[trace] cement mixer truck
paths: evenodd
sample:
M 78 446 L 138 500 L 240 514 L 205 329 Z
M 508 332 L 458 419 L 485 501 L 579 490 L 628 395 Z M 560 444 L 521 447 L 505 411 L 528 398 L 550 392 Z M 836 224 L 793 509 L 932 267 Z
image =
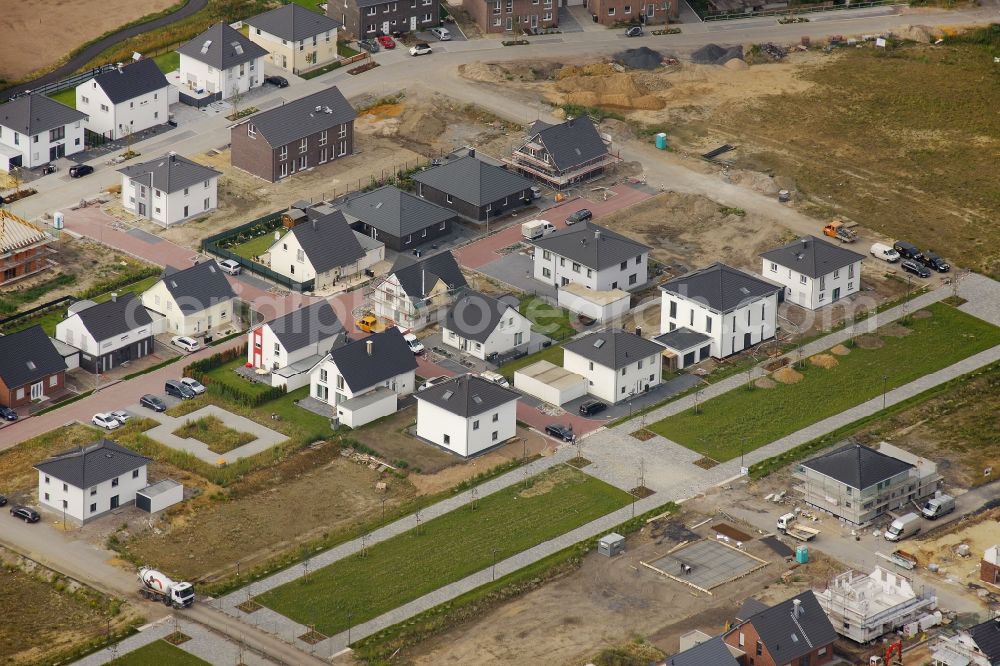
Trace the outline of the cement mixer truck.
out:
M 190 607 L 194 599 L 194 593 L 193 586 L 187 582 L 175 582 L 162 573 L 149 567 L 141 567 L 137 574 L 141 584 L 139 592 L 142 597 L 151 600 L 158 601 L 175 608 L 185 608 Z

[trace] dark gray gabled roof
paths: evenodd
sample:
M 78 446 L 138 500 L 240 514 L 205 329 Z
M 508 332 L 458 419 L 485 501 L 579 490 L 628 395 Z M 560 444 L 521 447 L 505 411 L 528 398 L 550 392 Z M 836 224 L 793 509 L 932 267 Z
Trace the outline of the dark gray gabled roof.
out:
M 452 158 L 439 166 L 433 167 L 418 173 L 413 177 L 415 181 L 451 195 L 460 200 L 476 206 L 482 206 L 509 197 L 515 197 L 532 187 L 533 182 L 522 176 L 500 167 L 489 164 L 472 156 L 467 155 L 456 158 Z
M 206 31 L 179 47 L 177 52 L 220 70 L 225 70 L 240 64 L 248 62 L 268 54 L 267 50 L 251 41 L 246 37 L 225 23 L 220 22 L 210 27 Z
M 808 590 L 785 601 L 754 614 L 747 620 L 754 628 L 773 659 L 774 664 L 787 664 L 821 647 L 827 646 L 837 639 L 837 634 L 812 591 Z M 799 614 L 795 615 L 795 600 L 800 601 Z
M 471 339 L 482 343 L 486 341 L 503 318 L 505 314 L 512 306 L 474 290 L 466 290 L 452 305 L 448 310 L 443 328 L 454 331 L 464 338 Z
M 617 370 L 650 356 L 662 353 L 663 347 L 655 342 L 619 329 L 595 332 L 567 343 L 564 348 L 600 365 Z
M 37 325 L 20 331 L 0 336 L 0 378 L 9 389 L 20 387 L 50 375 L 67 369 L 66 363 L 40 325 Z
M 105 92 L 112 103 L 117 104 L 153 92 L 160 90 L 170 85 L 154 60 L 150 59 L 144 59 L 125 65 L 120 69 L 114 69 L 98 75 L 92 80 Z
M 284 40 L 296 42 L 330 31 L 334 32 L 344 24 L 323 14 L 311 11 L 300 5 L 293 3 L 281 6 L 245 20 L 246 24 Z
M 297 240 L 316 273 L 323 273 L 333 269 L 351 264 L 365 256 L 365 252 L 343 214 L 339 210 L 325 215 L 320 215 L 312 209 L 308 209 L 309 219 L 295 226 L 288 232 Z
M 715 636 L 684 651 L 666 659 L 666 666 L 738 666 L 738 663 L 728 647 L 721 637 Z
M 388 235 L 401 238 L 427 228 L 436 227 L 442 223 L 455 218 L 456 214 L 450 210 L 392 186 L 384 186 L 375 190 L 349 197 L 340 205 L 340 209 L 350 221 L 361 221 Z
M 760 257 L 813 278 L 817 278 L 864 259 L 863 255 L 836 244 L 829 243 L 814 236 L 806 236 L 801 239 L 779 248 L 762 253 Z
M 752 597 L 748 597 L 742 604 L 735 617 L 737 621 L 744 621 L 756 614 L 768 608 L 767 604 Z
M 220 172 L 173 153 L 169 153 L 153 160 L 119 169 L 120 173 L 137 182 L 170 194 L 214 178 L 220 176 Z
M 292 352 L 344 333 L 344 328 L 328 301 L 320 300 L 307 306 L 301 307 L 271 321 L 266 324 L 287 352 Z M 328 351 L 325 346 L 320 352 Z
M 696 301 L 720 313 L 725 313 L 759 299 L 781 291 L 782 287 L 740 270 L 721 263 L 715 263 L 705 268 L 697 270 L 669 281 L 661 285 L 661 289 L 687 299 Z
M 88 488 L 129 473 L 148 464 L 152 460 L 106 439 L 102 439 L 94 443 L 62 452 L 34 466 L 41 472 L 77 488 Z
M 972 627 L 968 631 L 978 647 L 987 658 L 990 664 L 994 666 L 1000 665 L 1000 616 Z
M 532 242 L 536 246 L 595 270 L 601 270 L 632 259 L 651 250 L 646 245 L 590 222 L 576 224 Z
M 137 328 L 152 325 L 152 319 L 138 296 L 132 293 L 128 293 L 111 300 L 85 308 L 73 315 L 79 317 L 81 323 L 99 345 L 104 340 L 118 337 Z
M 418 261 L 414 261 L 406 255 L 400 255 L 389 274 L 394 274 L 407 295 L 412 298 L 424 298 L 433 287 L 438 279 L 443 280 L 450 290 L 456 290 L 467 286 L 467 282 L 453 255 L 449 250 Z
M 393 327 L 386 330 L 335 348 L 330 351 L 330 357 L 347 384 L 352 391 L 358 391 L 385 381 L 400 374 L 417 369 L 417 364 L 415 356 L 398 328 Z
M 685 327 L 681 327 L 667 333 L 656 336 L 653 340 L 673 350 L 680 351 L 691 349 L 691 348 L 711 341 L 711 336 Z
M 165 267 L 163 281 L 167 290 L 178 304 L 183 314 L 187 315 L 204 310 L 220 302 L 235 298 L 235 294 L 224 274 L 213 261 L 207 261 L 182 270 L 169 266 Z
M 802 463 L 804 467 L 809 468 L 859 490 L 863 490 L 911 469 L 914 465 L 859 444 L 848 444 L 840 448 Z
M 532 140 L 542 144 L 548 152 L 556 166 L 561 170 L 566 170 L 608 154 L 608 149 L 590 118 L 585 115 L 553 125 L 538 120 L 529 130 Z
M 333 147 L 337 140 L 332 128 L 354 121 L 357 113 L 336 86 L 331 87 L 252 116 L 242 122 L 253 125 L 255 129 L 273 149 L 325 130 L 331 132 L 328 136 L 328 144 Z
M 520 395 L 516 392 L 472 374 L 464 374 L 414 394 L 417 399 L 426 401 L 459 416 L 466 417 L 475 416 L 518 399 Z
M 88 118 L 86 114 L 43 95 L 37 94 L 25 94 L 0 106 L 0 125 L 25 135 L 34 135 Z

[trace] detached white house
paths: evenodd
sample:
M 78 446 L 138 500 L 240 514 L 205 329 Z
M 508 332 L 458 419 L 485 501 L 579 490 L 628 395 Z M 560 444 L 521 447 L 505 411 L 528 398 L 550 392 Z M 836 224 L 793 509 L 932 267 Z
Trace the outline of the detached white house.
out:
M 64 451 L 34 466 L 38 473 L 38 500 L 45 508 L 71 519 L 78 523 L 84 523 L 108 512 L 134 502 L 137 492 L 147 487 L 147 467 L 151 459 L 103 438 L 95 443 Z
M 814 236 L 806 236 L 797 241 L 762 254 L 762 276 L 785 286 L 785 300 L 809 309 L 817 309 L 860 291 L 861 265 L 864 255 L 841 246 L 829 243 Z
M 724 358 L 776 336 L 778 296 L 781 287 L 755 276 L 721 263 L 716 263 L 664 283 L 661 287 L 661 299 L 660 336 L 655 339 L 668 349 L 667 362 L 670 369 L 681 369 L 710 357 Z
M 405 328 L 419 330 L 441 318 L 459 293 L 467 286 L 467 282 L 452 253 L 447 251 L 418 261 L 401 255 L 388 275 L 376 285 L 370 297 L 375 315 Z
M 70 306 L 69 315 L 56 325 L 55 339 L 80 350 L 80 367 L 90 372 L 105 372 L 129 362 L 146 356 L 154 352 L 154 335 L 152 319 L 139 297 L 132 293 L 119 296 L 113 294 L 111 300 L 98 304 L 86 300 L 77 302 Z
M 180 56 L 179 72 L 181 85 L 194 92 L 203 91 L 212 94 L 218 94 L 220 99 L 226 99 L 264 85 L 263 61 L 268 52 L 228 25 L 221 21 L 177 49 Z
M 475 375 L 465 374 L 416 393 L 417 405 L 417 436 L 464 457 L 468 457 L 503 443 L 516 435 L 516 410 L 519 394 Z
M 268 60 L 275 65 L 294 73 L 298 73 L 338 61 L 337 36 L 341 23 L 323 14 L 309 10 L 298 4 L 290 3 L 243 21 L 249 28 L 249 39 L 269 51 Z
M 255 328 L 248 333 L 248 362 L 255 368 L 263 368 L 271 371 L 271 382 L 272 386 L 285 385 L 290 392 L 309 383 L 311 370 L 317 365 L 334 345 L 344 337 L 344 328 L 327 300 L 320 300 L 312 304 L 298 309 Z
M 647 391 L 662 382 L 662 347 L 655 342 L 621 330 L 609 330 L 594 333 L 572 341 L 564 346 L 563 368 L 588 379 L 588 393 L 611 403 L 620 402 Z
M 130 134 L 168 122 L 171 87 L 154 60 L 143 59 L 100 74 L 76 87 L 76 108 L 88 114 L 86 128 L 111 140 L 122 138 Z
M 643 244 L 587 221 L 532 241 L 536 248 L 533 260 L 535 279 L 558 287 L 574 283 L 596 291 L 625 290 L 634 290 L 646 284 L 649 247 Z
M 0 105 L 0 170 L 9 171 L 14 167 L 31 169 L 66 156 L 81 152 L 85 149 L 84 132 L 87 114 L 40 94 L 26 94 Z
M 361 340 L 334 347 L 312 371 L 310 379 L 310 392 L 313 397 L 334 407 L 340 423 L 355 428 L 395 412 L 398 404 L 397 398 L 413 393 L 417 364 L 414 354 L 397 328 L 391 328 Z
M 449 309 L 442 325 L 442 342 L 477 358 L 484 360 L 492 354 L 502 354 L 529 343 L 531 335 L 531 321 L 518 311 L 517 297 L 508 297 L 498 300 L 473 290 L 466 290 L 455 301 Z
M 119 170 L 122 175 L 121 189 L 122 207 L 166 227 L 215 210 L 218 204 L 217 192 L 219 172 L 171 152 L 156 159 L 140 164 L 129 166 Z
M 198 264 L 182 270 L 167 266 L 161 279 L 142 294 L 142 303 L 154 316 L 157 332 L 168 332 L 174 335 L 194 336 L 207 333 L 215 328 L 236 324 L 236 314 L 237 298 L 224 274 L 215 263 L 210 261 Z

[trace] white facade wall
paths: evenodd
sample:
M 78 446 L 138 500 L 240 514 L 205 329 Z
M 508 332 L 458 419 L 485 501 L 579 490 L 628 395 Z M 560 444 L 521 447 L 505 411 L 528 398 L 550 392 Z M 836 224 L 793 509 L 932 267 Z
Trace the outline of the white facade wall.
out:
M 218 206 L 217 192 L 218 178 L 217 176 L 169 194 L 156 188 L 148 188 L 140 183 L 135 183 L 127 176 L 122 173 L 122 207 L 166 226 L 178 223 L 213 210 Z M 140 203 L 145 203 L 145 208 L 140 207 Z
M 287 367 L 314 355 L 327 352 L 336 338 L 336 334 L 317 339 L 317 341 L 292 352 L 288 352 L 280 342 L 269 324 L 266 323 L 248 332 L 248 355 L 247 362 L 253 364 L 253 367 L 274 369 Z
M 62 516 L 65 501 L 66 516 L 81 523 L 97 517 L 111 510 L 112 497 L 118 496 L 118 506 L 125 506 L 135 501 L 136 492 L 148 486 L 147 479 L 147 467 L 144 465 L 133 472 L 129 472 L 115 479 L 106 481 L 91 488 L 83 489 L 67 484 L 56 478 L 39 471 L 38 484 L 38 493 L 39 503 L 48 509 Z
M 352 263 L 320 273 L 316 272 L 296 237 L 290 233 L 286 233 L 268 249 L 271 270 L 299 282 L 315 281 L 315 290 L 327 289 L 335 285 L 339 279 L 352 277 L 373 266 L 384 259 L 384 246 L 373 248 L 367 251 L 364 257 Z
M 167 85 L 160 89 L 114 105 L 103 90 L 97 83 L 95 78 L 76 86 L 76 108 L 89 115 L 86 125 L 87 129 L 114 139 L 124 137 L 130 132 L 137 132 L 169 121 L 170 90 L 171 86 Z
M 224 70 L 219 70 L 182 53 L 180 57 L 180 82 L 186 87 L 192 90 L 202 89 L 210 93 L 221 92 L 223 100 L 233 96 L 263 85 L 263 57 L 256 58 L 246 63 Z
M 791 268 L 779 265 L 765 258 L 762 262 L 762 277 L 785 286 L 785 300 L 809 309 L 817 309 L 860 291 L 861 260 L 823 276 L 816 278 L 800 273 Z
M 442 326 L 442 343 L 461 350 L 484 361 L 491 353 L 504 353 L 530 341 L 531 322 L 512 307 L 508 307 L 501 320 L 485 342 L 481 343 L 464 337 L 452 330 Z
M 564 353 L 563 368 L 587 378 L 589 386 L 588 392 L 601 400 L 616 403 L 628 399 L 632 396 L 642 393 L 648 388 L 652 389 L 662 381 L 662 355 L 657 353 L 617 370 L 591 361 L 580 355 L 567 349 Z
M 774 337 L 777 325 L 777 293 L 750 302 L 724 314 L 709 308 L 699 300 L 689 299 L 667 291 L 661 291 L 661 301 L 660 334 L 684 327 L 711 336 L 711 355 L 716 358 L 723 358 Z
M 328 404 L 335 406 L 344 401 L 367 393 L 379 387 L 385 387 L 394 392 L 398 396 L 405 396 L 410 394 L 414 391 L 415 381 L 415 371 L 412 370 L 392 377 L 382 382 L 353 391 L 343 378 L 335 363 L 330 358 L 326 358 L 312 370 L 310 377 L 310 394 L 317 399 Z
M 588 393 L 589 384 L 586 378 L 580 377 L 580 381 L 576 383 L 571 383 L 567 381 L 561 381 L 559 385 L 548 384 L 520 371 L 514 371 L 514 387 L 520 391 L 538 398 L 550 404 L 558 406 L 575 399 L 580 398 Z
M 516 435 L 516 399 L 478 415 L 466 418 L 453 413 L 418 397 L 417 422 L 417 436 L 465 457 L 470 456 L 497 445 Z
M 574 294 L 560 287 L 557 294 L 558 305 L 572 312 L 592 318 L 599 322 L 605 322 L 614 320 L 624 316 L 630 309 L 631 296 L 625 294 L 620 298 L 608 303 L 597 303 L 577 294 Z
M 600 270 L 589 268 L 553 252 L 536 247 L 533 261 L 535 279 L 556 286 L 571 283 L 579 284 L 589 289 L 603 291 L 619 288 L 625 290 L 632 290 L 642 287 L 647 281 L 648 251 L 644 252 L 623 262 L 624 267 L 620 264 Z
M 69 124 L 63 127 L 30 136 L 15 131 L 8 127 L 0 126 L 0 143 L 21 153 L 23 168 L 33 168 L 54 160 L 49 151 L 53 148 L 63 145 L 66 156 L 78 153 L 84 150 L 85 146 L 84 138 L 85 118 Z M 51 139 L 52 136 L 57 136 L 60 130 L 64 133 L 62 138 Z
M 80 350 L 85 353 L 93 355 L 100 355 L 107 354 L 146 338 L 153 334 L 152 325 L 145 325 L 127 332 L 113 339 L 101 341 L 95 341 L 89 330 L 85 328 L 79 316 L 74 315 L 56 324 L 55 338 Z
M 161 332 L 173 335 L 182 335 L 193 336 L 230 323 L 234 323 L 237 299 L 233 298 L 211 303 L 207 307 L 185 316 L 161 279 L 141 295 L 144 307 L 162 315 L 164 319 Z
M 337 406 L 337 417 L 339 422 L 352 428 L 360 427 L 385 416 L 395 413 L 398 408 L 398 396 L 394 393 L 388 392 L 381 399 L 356 409 L 345 409 L 342 403 Z

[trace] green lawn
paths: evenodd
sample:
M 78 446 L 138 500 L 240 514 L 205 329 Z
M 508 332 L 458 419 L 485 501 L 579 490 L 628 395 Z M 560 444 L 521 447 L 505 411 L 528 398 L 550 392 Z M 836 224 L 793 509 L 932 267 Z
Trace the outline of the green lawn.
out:
M 116 659 L 108 663 L 116 666 L 159 666 L 166 664 L 173 666 L 197 666 L 209 663 L 189 653 L 162 640 L 158 640 Z
M 562 366 L 563 356 L 563 350 L 562 346 L 556 345 L 552 345 L 537 352 L 505 364 L 499 368 L 499 372 L 505 376 L 509 381 L 513 381 L 514 372 L 539 361 L 546 360 L 558 366 Z
M 76 108 L 75 105 L 76 102 L 75 87 L 58 92 L 47 96 L 72 108 Z
M 344 42 L 338 42 L 338 55 L 344 58 L 349 58 L 360 53 L 357 49 L 352 48 L 348 43 Z
M 533 329 L 555 340 L 562 340 L 570 338 L 578 332 L 570 324 L 572 316 L 567 310 L 551 305 L 540 299 L 532 296 L 527 296 L 522 298 L 519 309 L 520 313 L 528 318 L 533 323 Z
M 180 55 L 177 51 L 172 50 L 153 58 L 160 70 L 165 74 L 179 69 Z
M 495 548 L 498 561 L 560 535 L 623 506 L 630 502 L 630 495 L 568 466 L 560 466 L 531 479 L 527 490 L 521 483 L 479 499 L 475 510 L 466 506 L 422 524 L 419 533 L 414 529 L 368 548 L 367 557 L 355 555 L 257 597 L 257 601 L 303 624 L 315 624 L 316 631 L 331 635 L 379 615 L 450 583 L 490 566 Z
M 255 436 L 248 433 L 241 432 L 228 427 L 217 416 L 210 415 L 194 420 L 186 420 L 183 426 L 175 430 L 173 434 L 178 437 L 195 439 L 207 445 L 211 452 L 223 454 L 255 440 Z
M 883 347 L 876 349 L 853 348 L 848 355 L 836 357 L 840 364 L 827 370 L 804 360 L 801 381 L 795 384 L 779 384 L 773 389 L 736 389 L 701 404 L 699 414 L 689 410 L 648 426 L 651 430 L 715 460 L 724 461 L 740 455 L 741 445 L 746 440 L 745 450 L 749 451 L 880 395 L 883 390 L 883 375 L 888 391 L 1000 343 L 1000 329 L 947 305 L 939 303 L 927 307 L 932 317 L 911 319 L 905 327 L 912 331 L 906 336 L 887 335 L 885 328 L 878 331 Z
M 269 232 L 233 247 L 229 250 L 238 255 L 247 259 L 251 259 L 255 256 L 261 255 L 267 252 L 270 247 L 274 244 L 275 240 L 273 232 Z M 284 234 L 285 228 L 280 228 L 282 235 Z
M 246 361 L 246 357 L 239 357 L 217 368 L 206 373 L 213 383 L 208 386 L 217 383 L 237 387 L 252 395 L 258 395 L 265 392 L 271 388 L 268 384 L 252 382 L 238 375 L 234 372 L 235 368 L 245 365 Z

